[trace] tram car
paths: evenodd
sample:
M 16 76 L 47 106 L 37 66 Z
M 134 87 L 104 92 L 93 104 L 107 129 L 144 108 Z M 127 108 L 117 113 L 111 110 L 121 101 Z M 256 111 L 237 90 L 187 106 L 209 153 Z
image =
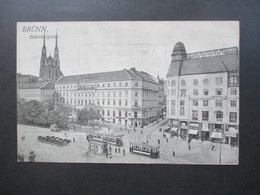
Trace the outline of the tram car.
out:
M 129 150 L 131 153 L 135 153 L 141 155 L 150 156 L 152 158 L 159 158 L 160 156 L 159 146 L 155 146 L 148 144 L 147 144 L 144 142 L 130 142 L 130 146 Z
M 101 141 L 102 143 L 103 139 L 103 135 L 100 133 L 89 133 L 91 134 L 87 135 L 87 140 L 90 141 L 92 140 L 97 141 Z
M 95 141 L 104 142 L 108 144 L 119 146 L 122 146 L 123 145 L 122 136 L 124 135 L 118 135 L 108 134 L 104 134 L 106 135 L 99 133 L 92 133 L 88 135 L 87 136 L 87 140 L 90 141 Z
M 122 139 L 123 135 L 117 135 L 109 134 L 105 134 L 103 138 L 106 143 L 118 146 L 122 146 L 123 145 L 123 141 Z

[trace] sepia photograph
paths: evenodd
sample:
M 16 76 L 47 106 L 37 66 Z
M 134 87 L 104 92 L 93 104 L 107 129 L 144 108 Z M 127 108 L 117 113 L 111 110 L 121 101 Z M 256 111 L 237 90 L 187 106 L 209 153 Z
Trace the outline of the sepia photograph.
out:
M 17 162 L 80 163 L 155 164 L 239 165 L 239 159 L 239 55 L 239 21 L 100 21 L 78 22 L 17 22 L 17 70 L 16 74 L 17 88 Z

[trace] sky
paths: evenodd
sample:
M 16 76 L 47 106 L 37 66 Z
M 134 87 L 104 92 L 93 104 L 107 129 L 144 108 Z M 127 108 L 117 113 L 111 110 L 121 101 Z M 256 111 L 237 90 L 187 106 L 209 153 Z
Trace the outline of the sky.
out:
M 65 76 L 72 75 L 128 69 L 134 67 L 138 70 L 147 72 L 156 77 L 165 78 L 171 61 L 171 54 L 175 44 L 180 41 L 185 45 L 186 52 L 189 53 L 217 49 L 235 46 L 239 48 L 239 22 L 235 21 L 156 21 L 132 21 L 126 22 L 112 21 L 110 22 L 25 22 L 17 23 L 17 72 L 25 74 L 39 75 L 41 52 L 43 44 L 43 27 L 46 27 L 46 42 L 47 56 L 53 56 L 55 44 L 55 35 L 57 30 L 58 38 L 58 44 L 60 60 L 60 68 Z

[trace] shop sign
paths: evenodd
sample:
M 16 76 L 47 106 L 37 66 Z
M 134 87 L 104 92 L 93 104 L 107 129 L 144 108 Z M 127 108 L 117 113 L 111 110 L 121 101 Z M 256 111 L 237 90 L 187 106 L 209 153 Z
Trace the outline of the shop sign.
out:
M 234 132 L 226 131 L 226 134 L 225 135 L 229 137 L 234 137 L 235 138 L 236 137 L 236 133 Z
M 199 123 L 190 123 L 190 126 L 197 127 L 199 127 Z

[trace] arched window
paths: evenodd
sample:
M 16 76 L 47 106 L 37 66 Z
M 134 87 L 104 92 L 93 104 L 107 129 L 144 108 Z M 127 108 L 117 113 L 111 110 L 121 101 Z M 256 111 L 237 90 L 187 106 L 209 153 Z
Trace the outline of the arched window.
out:
M 185 87 L 186 85 L 186 81 L 185 80 L 181 80 L 181 86 Z
M 193 85 L 196 86 L 198 85 L 198 80 L 196 79 L 193 80 Z
M 208 85 L 209 83 L 209 81 L 206 77 L 204 80 L 203 78 L 203 83 L 204 85 Z
M 171 86 L 175 86 L 176 84 L 175 80 L 172 80 L 171 82 Z

